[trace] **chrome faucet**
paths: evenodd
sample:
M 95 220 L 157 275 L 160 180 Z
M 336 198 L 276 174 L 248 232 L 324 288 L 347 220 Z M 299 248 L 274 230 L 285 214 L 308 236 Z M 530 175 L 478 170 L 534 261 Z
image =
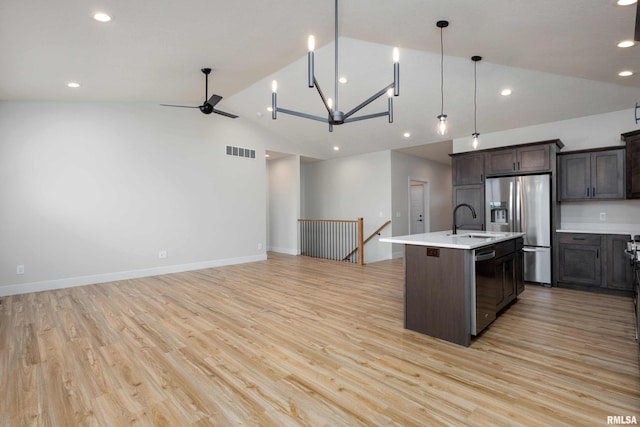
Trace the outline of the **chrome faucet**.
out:
M 457 234 L 456 211 L 461 207 L 467 207 L 471 210 L 472 216 L 475 219 L 477 217 L 476 214 L 475 209 L 470 205 L 466 203 L 462 203 L 458 205 L 453 209 L 453 219 L 452 230 L 452 234 Z

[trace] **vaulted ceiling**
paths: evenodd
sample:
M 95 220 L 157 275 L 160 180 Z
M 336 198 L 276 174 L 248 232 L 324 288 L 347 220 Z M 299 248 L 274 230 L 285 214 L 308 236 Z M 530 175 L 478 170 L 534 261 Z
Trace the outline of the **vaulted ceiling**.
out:
M 225 97 L 218 107 L 242 116 L 236 120 L 250 122 L 298 146 L 304 155 L 324 158 L 435 143 L 470 135 L 474 129 L 474 82 L 472 54 L 484 57 L 477 65 L 477 129 L 483 133 L 626 109 L 630 109 L 630 130 L 634 128 L 633 107 L 640 99 L 640 57 L 637 46 L 622 49 L 615 46 L 619 41 L 633 38 L 636 6 L 617 6 L 614 0 L 539 0 L 526 2 L 509 0 L 342 0 L 339 5 L 339 74 L 348 77 L 349 83 L 339 87 L 340 109 L 348 110 L 393 81 L 392 47 L 400 47 L 401 94 L 394 102 L 394 124 L 380 118 L 338 126 L 330 133 L 326 124 L 281 114 L 273 121 L 266 109 L 271 104 L 271 79 L 279 80 L 278 104 L 282 107 L 323 116 L 319 95 L 306 87 L 306 38 L 314 33 L 318 47 L 315 58 L 316 76 L 324 91 L 334 95 L 334 2 L 329 0 L 227 1 L 216 0 L 79 2 L 72 0 L 2 1 L 0 9 L 0 101 L 117 101 L 150 103 L 153 109 L 163 103 L 200 105 L 204 97 L 202 67 L 213 67 L 209 90 Z M 443 138 L 435 132 L 436 117 L 441 111 L 440 60 L 440 31 L 435 24 L 443 18 L 451 22 L 444 32 L 444 111 L 450 118 L 450 133 Z M 113 21 L 102 24 L 91 19 L 96 10 L 112 14 Z M 371 104 L 364 112 L 386 110 L 386 99 Z M 628 78 L 617 76 L 624 68 L 637 72 Z M 200 114 L 197 110 L 175 109 L 175 114 Z M 203 120 L 231 120 L 218 115 L 203 116 Z M 72 90 L 65 85 L 74 80 L 82 86 Z M 500 90 L 509 87 L 513 95 L 501 97 Z

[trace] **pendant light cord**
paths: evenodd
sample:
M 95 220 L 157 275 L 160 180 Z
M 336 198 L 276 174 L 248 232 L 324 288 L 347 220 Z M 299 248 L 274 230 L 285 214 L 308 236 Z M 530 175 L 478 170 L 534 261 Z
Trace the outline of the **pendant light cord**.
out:
M 477 61 L 474 61 L 474 133 L 478 134 L 477 133 Z
M 441 33 L 441 87 L 441 115 L 445 114 L 444 113 L 444 62 L 443 41 L 443 27 L 440 27 Z

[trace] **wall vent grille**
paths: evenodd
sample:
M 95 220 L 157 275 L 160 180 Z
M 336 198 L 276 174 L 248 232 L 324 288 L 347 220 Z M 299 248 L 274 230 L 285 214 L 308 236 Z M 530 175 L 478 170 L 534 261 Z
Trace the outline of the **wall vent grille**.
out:
M 255 151 L 256 150 L 247 148 L 231 146 L 226 146 L 226 154 L 232 156 L 243 157 L 248 158 L 255 159 Z

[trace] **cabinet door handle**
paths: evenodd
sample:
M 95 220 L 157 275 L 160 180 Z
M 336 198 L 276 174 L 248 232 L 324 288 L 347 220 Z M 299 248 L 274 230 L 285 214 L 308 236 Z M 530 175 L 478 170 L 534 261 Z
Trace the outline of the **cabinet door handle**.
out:
M 482 173 L 481 175 L 480 182 L 482 183 L 484 179 L 484 175 Z
M 592 187 L 592 197 L 595 197 L 596 195 L 595 187 Z
M 573 240 L 587 240 L 584 238 L 580 238 L 574 237 Z
M 518 160 L 517 165 L 517 169 L 520 170 L 520 163 Z
M 599 258 L 599 249 L 597 249 L 596 252 L 596 258 Z
M 516 164 L 517 163 L 513 162 L 513 170 L 516 170 Z
M 590 189 L 591 188 L 587 187 L 587 198 L 591 197 L 590 196 Z

